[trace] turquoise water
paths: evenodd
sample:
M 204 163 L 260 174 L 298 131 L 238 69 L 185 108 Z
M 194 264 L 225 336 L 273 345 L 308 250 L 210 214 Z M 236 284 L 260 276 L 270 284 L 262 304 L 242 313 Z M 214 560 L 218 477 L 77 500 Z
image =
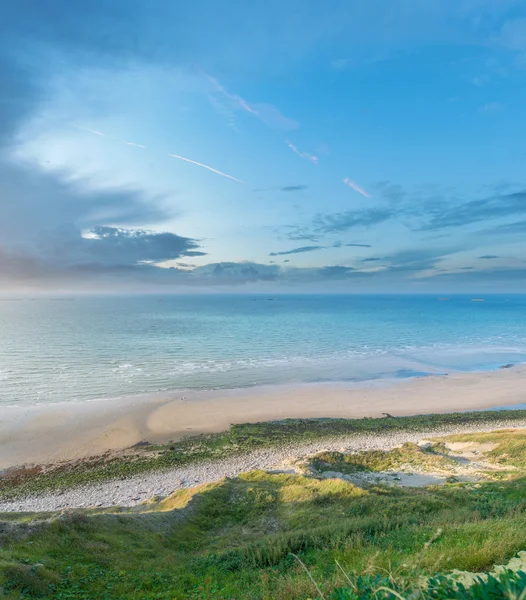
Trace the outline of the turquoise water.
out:
M 0 403 L 9 404 L 77 401 L 167 390 L 206 388 L 230 388 L 268 384 L 321 381 L 358 381 L 460 371 L 492 369 L 507 363 L 526 362 L 526 296 L 486 296 L 484 302 L 472 302 L 470 297 L 457 296 L 445 301 L 425 296 L 356 296 L 284 295 L 275 297 L 248 295 L 185 295 L 27 300 L 4 300 L 0 302 Z

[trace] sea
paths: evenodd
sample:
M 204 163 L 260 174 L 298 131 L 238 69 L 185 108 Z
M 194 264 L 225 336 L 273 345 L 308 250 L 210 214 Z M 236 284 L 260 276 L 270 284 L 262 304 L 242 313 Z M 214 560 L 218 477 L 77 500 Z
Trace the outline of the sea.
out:
M 526 363 L 526 295 L 451 296 L 446 298 L 421 295 L 308 295 L 208 294 L 204 295 L 147 295 L 99 297 L 11 298 L 0 300 L 0 406 L 85 401 L 170 391 L 251 387 L 260 385 L 343 381 L 357 384 L 446 373 L 496 369 L 504 365 Z

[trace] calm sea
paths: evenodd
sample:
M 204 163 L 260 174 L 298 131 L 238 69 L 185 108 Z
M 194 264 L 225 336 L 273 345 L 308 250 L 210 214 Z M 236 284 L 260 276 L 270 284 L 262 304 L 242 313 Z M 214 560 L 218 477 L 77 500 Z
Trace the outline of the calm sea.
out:
M 217 295 L 0 300 L 0 403 L 9 404 L 76 401 L 159 391 L 204 388 L 228 388 L 294 382 L 359 381 L 458 371 L 492 369 L 507 363 L 526 362 L 526 296 L 486 296 L 482 303 L 465 296 L 452 297 L 447 301 L 425 296 Z

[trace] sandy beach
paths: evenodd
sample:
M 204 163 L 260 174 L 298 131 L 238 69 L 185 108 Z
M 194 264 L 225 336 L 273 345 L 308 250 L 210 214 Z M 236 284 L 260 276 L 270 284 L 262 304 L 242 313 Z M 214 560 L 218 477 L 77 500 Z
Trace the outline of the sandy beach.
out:
M 231 390 L 198 391 L 142 396 L 78 403 L 3 407 L 0 422 L 0 469 L 24 464 L 43 463 L 75 459 L 129 447 L 141 441 L 162 442 L 190 435 L 227 429 L 232 424 L 294 418 L 340 417 L 344 418 L 379 417 L 385 412 L 396 416 L 463 411 L 526 403 L 526 366 L 521 366 L 491 372 L 454 374 L 445 376 L 432 376 L 396 382 L 357 384 L 341 383 L 276 386 Z

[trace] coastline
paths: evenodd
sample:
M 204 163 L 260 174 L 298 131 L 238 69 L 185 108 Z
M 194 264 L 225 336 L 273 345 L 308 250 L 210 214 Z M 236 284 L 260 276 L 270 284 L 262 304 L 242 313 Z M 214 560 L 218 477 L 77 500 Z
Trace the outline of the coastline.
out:
M 225 390 L 212 390 L 137 396 L 104 401 L 27 406 L 3 406 L 0 422 L 0 469 L 29 464 L 40 464 L 79 459 L 127 448 L 142 441 L 162 443 L 192 435 L 223 431 L 233 424 L 278 420 L 290 418 L 343 418 L 380 417 L 385 413 L 400 416 L 480 410 L 526 403 L 526 365 L 486 372 L 457 373 L 441 376 L 428 376 L 378 385 L 355 385 L 347 383 L 285 385 Z

